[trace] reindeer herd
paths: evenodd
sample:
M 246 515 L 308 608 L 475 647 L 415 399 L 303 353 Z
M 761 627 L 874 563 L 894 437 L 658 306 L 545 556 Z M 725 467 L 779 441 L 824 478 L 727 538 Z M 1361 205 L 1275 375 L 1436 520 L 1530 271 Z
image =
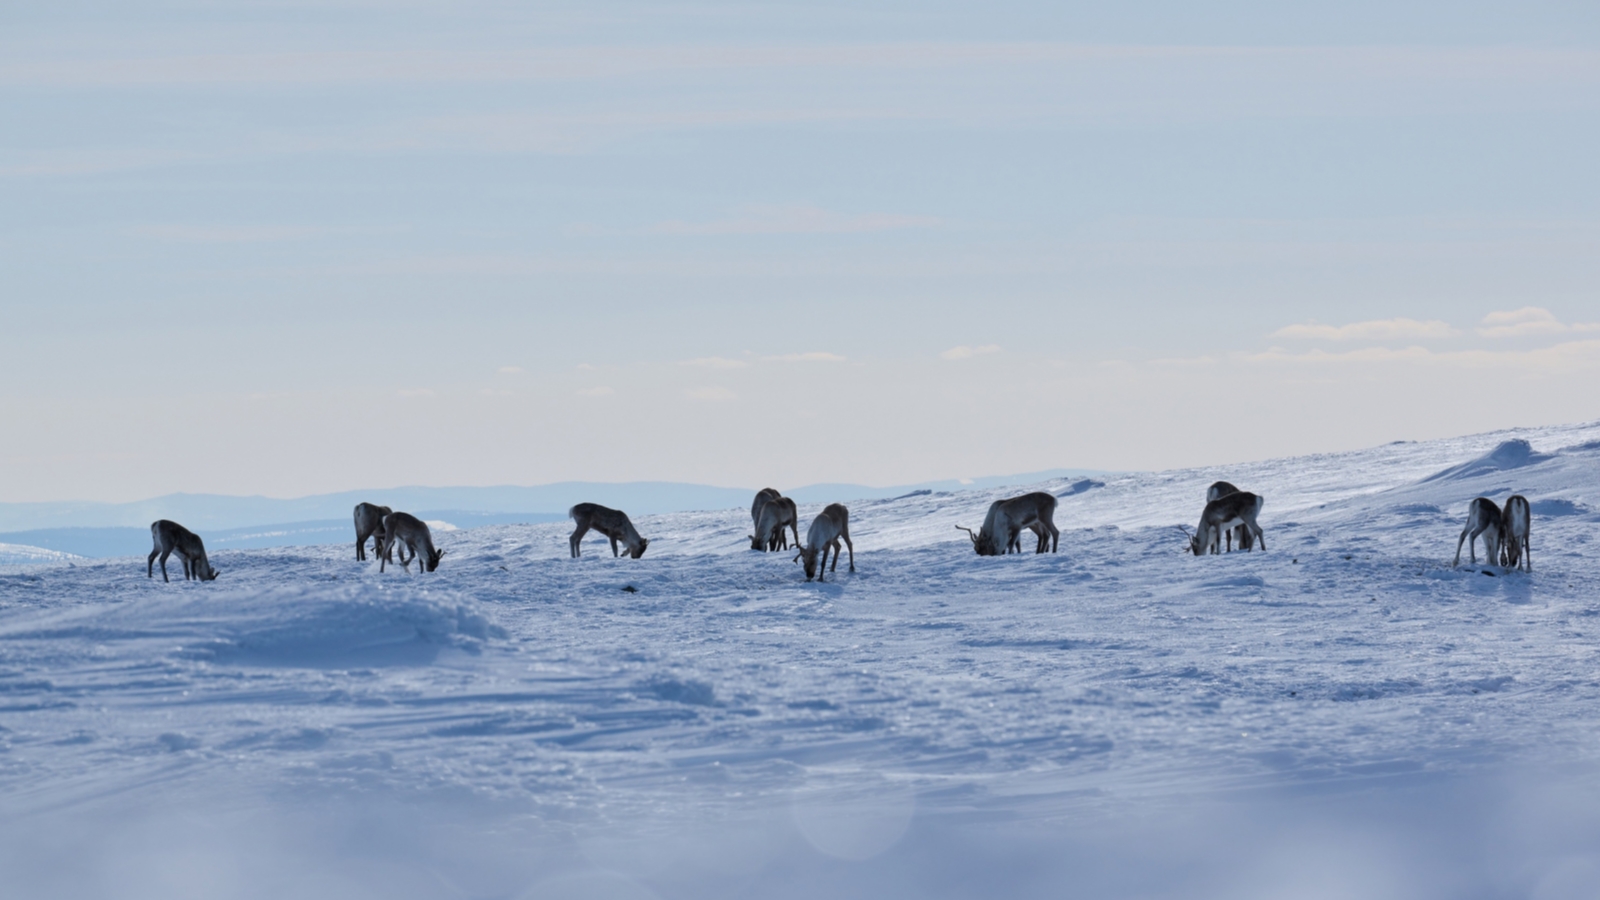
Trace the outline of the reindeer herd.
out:
M 770 487 L 757 492 L 751 508 L 750 549 L 767 552 L 791 550 L 788 534 L 794 534 L 795 563 L 801 563 L 807 580 L 825 580 L 826 571 L 836 572 L 842 545 L 849 553 L 849 572 L 855 572 L 848 509 L 840 503 L 829 504 L 811 522 L 804 541 L 799 538 L 797 504 Z M 1219 480 L 1208 488 L 1200 520 L 1193 534 L 1179 526 L 1187 541 L 1187 550 L 1195 556 L 1232 552 L 1236 543 L 1240 551 L 1266 550 L 1264 535 L 1257 519 L 1264 505 L 1264 497 Z M 1035 553 L 1057 552 L 1060 533 L 1053 521 L 1058 498 L 1044 491 L 992 502 L 979 531 L 956 525 L 968 534 L 978 556 L 997 556 L 1023 552 L 1021 534 L 1031 531 L 1035 537 Z M 1530 505 L 1521 494 L 1510 496 L 1503 509 L 1486 496 L 1472 500 L 1452 565 L 1459 566 L 1461 546 L 1466 543 L 1471 563 L 1476 565 L 1476 542 L 1483 539 L 1486 563 L 1531 570 Z M 435 572 L 446 550 L 435 548 L 427 523 L 410 514 L 366 502 L 355 505 L 356 559 L 366 560 L 366 542 L 371 539 L 381 573 L 399 551 L 399 563 L 408 573 L 411 560 L 417 560 L 420 571 Z M 624 512 L 592 503 L 578 503 L 567 512 L 577 526 L 569 538 L 570 557 L 580 557 L 580 540 L 592 529 L 608 539 L 614 556 L 642 557 L 650 541 L 642 537 Z M 166 560 L 175 553 L 183 564 L 185 579 L 215 580 L 219 571 L 210 566 L 201 538 L 182 526 L 164 518 L 150 525 L 154 547 L 147 560 L 147 577 L 152 577 L 158 556 L 164 581 L 168 581 Z

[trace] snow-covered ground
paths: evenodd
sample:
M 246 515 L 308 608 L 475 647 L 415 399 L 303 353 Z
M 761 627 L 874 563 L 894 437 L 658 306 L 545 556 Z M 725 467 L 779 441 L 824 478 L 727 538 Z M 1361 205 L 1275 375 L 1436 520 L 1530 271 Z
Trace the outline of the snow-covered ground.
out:
M 955 524 L 978 526 L 994 491 L 850 503 L 857 572 L 809 584 L 788 555 L 749 552 L 747 509 L 637 518 L 651 546 L 643 560 L 613 559 L 603 540 L 568 560 L 565 524 L 486 527 L 438 534 L 448 553 L 437 574 L 379 573 L 345 546 L 218 552 L 216 583 L 147 580 L 142 557 L 23 568 L 0 576 L 0 891 L 6 896 L 139 897 L 1600 897 L 1600 565 L 1592 538 L 1600 517 L 1600 423 L 1491 434 L 1209 469 L 1056 481 L 1061 553 L 980 559 Z M 1450 563 L 1469 499 L 1518 491 L 1534 501 L 1532 574 Z M 1191 558 L 1175 525 L 1194 526 L 1207 484 L 1221 477 L 1264 495 L 1267 552 Z
M 11 573 L 24 571 L 33 567 L 46 566 L 52 567 L 77 561 L 82 558 L 73 554 L 27 545 L 0 542 L 0 573 Z

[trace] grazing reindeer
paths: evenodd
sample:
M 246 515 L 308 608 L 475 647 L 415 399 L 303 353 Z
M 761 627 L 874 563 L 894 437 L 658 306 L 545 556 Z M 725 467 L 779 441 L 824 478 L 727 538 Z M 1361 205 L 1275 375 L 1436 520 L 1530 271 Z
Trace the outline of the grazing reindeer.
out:
M 383 518 L 393 512 L 390 507 L 361 502 L 354 507 L 353 518 L 357 538 L 356 547 L 356 559 L 365 561 L 365 544 L 368 538 L 373 538 L 375 551 L 384 545 Z
M 1241 525 L 1229 530 L 1224 537 L 1227 552 L 1231 552 L 1232 546 L 1236 538 L 1241 550 L 1252 550 L 1251 536 L 1247 528 Z M 1219 481 L 1212 484 L 1207 491 L 1206 499 L 1208 503 L 1222 497 L 1240 491 L 1237 487 L 1226 481 Z
M 993 502 L 978 533 L 959 525 L 957 529 L 967 531 L 978 555 L 1003 555 L 1015 549 L 1021 553 L 1020 535 L 1023 530 L 1032 530 L 1038 537 L 1036 553 L 1056 552 L 1059 544 L 1059 532 L 1053 523 L 1053 514 L 1058 502 L 1054 496 L 1045 492 L 1033 492 L 1022 496 Z
M 396 512 L 385 516 L 383 520 L 383 538 L 381 547 L 377 551 L 380 556 L 380 572 L 384 571 L 386 562 L 390 560 L 396 544 L 403 544 L 400 554 L 401 565 L 409 572 L 409 562 L 413 557 L 419 561 L 419 571 L 435 572 L 446 550 L 434 548 L 430 531 L 425 523 L 408 513 Z M 405 553 L 410 549 L 410 557 Z
M 1195 556 L 1219 553 L 1223 532 L 1241 525 L 1245 527 L 1253 539 L 1247 549 L 1253 549 L 1254 544 L 1259 543 L 1262 550 L 1266 550 L 1263 533 L 1257 522 L 1257 517 L 1264 504 L 1264 498 L 1251 492 L 1236 491 L 1208 502 L 1204 508 L 1197 530 L 1191 535 L 1179 525 L 1179 529 L 1188 539 L 1189 549 Z
M 795 545 L 799 546 L 797 506 L 792 499 L 779 496 L 763 504 L 756 519 L 755 533 L 751 535 L 751 549 L 764 551 L 787 550 L 789 545 L 785 529 L 792 529 L 795 536 Z
M 768 487 L 761 490 L 756 494 L 751 507 L 751 514 L 753 522 L 753 527 L 759 526 L 760 514 L 762 509 L 767 503 L 780 498 L 782 494 L 776 489 Z
M 580 557 L 579 545 L 583 536 L 592 529 L 609 538 L 614 557 L 618 556 L 619 540 L 625 547 L 630 557 L 636 559 L 642 557 L 650 541 L 641 537 L 625 513 L 592 503 L 580 503 L 569 509 L 569 516 L 576 522 L 576 528 L 568 540 L 572 558 Z
M 1502 511 L 1491 499 L 1479 496 L 1469 503 L 1467 522 L 1458 539 L 1458 545 L 1452 567 L 1459 565 L 1459 554 L 1463 542 L 1468 542 L 1469 556 L 1472 564 L 1476 564 L 1475 546 L 1479 536 L 1483 536 L 1487 564 L 1494 565 L 1499 562 L 1502 533 Z
M 154 546 L 147 560 L 147 577 L 152 578 L 155 561 L 158 555 L 164 582 L 169 582 L 166 564 L 168 557 L 175 553 L 180 559 L 183 565 L 185 579 L 195 578 L 204 581 L 216 580 L 219 572 L 210 566 L 202 540 L 195 534 L 177 523 L 163 519 L 151 524 L 151 533 Z
M 795 561 L 802 562 L 807 581 L 816 580 L 825 581 L 829 547 L 833 552 L 833 571 L 836 572 L 841 540 L 849 547 L 849 571 L 854 573 L 853 554 L 853 544 L 848 532 L 848 511 L 845 506 L 835 503 L 827 506 L 814 520 L 808 530 L 805 544 L 800 546 Z M 819 551 L 821 565 L 817 566 Z
M 1530 518 L 1530 505 L 1525 497 L 1519 494 L 1508 498 L 1503 509 L 1501 527 L 1503 564 L 1520 569 L 1525 562 L 1527 572 L 1531 572 L 1531 548 L 1529 544 Z

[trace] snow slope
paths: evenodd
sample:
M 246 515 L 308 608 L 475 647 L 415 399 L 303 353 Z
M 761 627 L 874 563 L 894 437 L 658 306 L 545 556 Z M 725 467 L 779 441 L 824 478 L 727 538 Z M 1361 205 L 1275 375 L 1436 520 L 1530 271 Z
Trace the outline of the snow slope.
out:
M 0 542 L 0 572 L 19 571 L 30 567 L 62 565 L 82 559 L 74 554 L 23 544 Z
M 1499 433 L 1209 469 L 1056 481 L 1061 553 L 979 559 L 955 524 L 976 526 L 998 492 L 941 493 L 850 503 L 856 570 L 808 585 L 788 555 L 749 552 L 747 513 L 722 511 L 637 517 L 652 547 L 641 561 L 611 559 L 603 540 L 568 560 L 565 525 L 491 526 L 437 535 L 449 554 L 434 574 L 378 573 L 345 546 L 216 552 L 216 583 L 152 582 L 134 557 L 0 575 L 0 885 L 16 896 L 712 897 L 716 896 L 1589 897 L 1600 887 L 1600 820 L 1595 763 L 1600 742 L 1600 569 L 1591 546 L 1600 508 L 1600 424 Z M 1468 500 L 1517 490 L 1534 500 L 1532 574 L 1450 563 Z M 1207 484 L 1221 477 L 1264 495 L 1267 552 L 1190 558 L 1174 525 L 1196 521 Z

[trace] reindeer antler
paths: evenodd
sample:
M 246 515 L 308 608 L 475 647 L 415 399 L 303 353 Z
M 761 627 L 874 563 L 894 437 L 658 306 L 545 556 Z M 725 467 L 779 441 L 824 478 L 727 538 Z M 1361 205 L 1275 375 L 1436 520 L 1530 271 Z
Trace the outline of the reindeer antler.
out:
M 964 526 L 956 525 L 957 530 L 965 530 L 975 545 L 978 541 L 978 535 L 969 528 Z

